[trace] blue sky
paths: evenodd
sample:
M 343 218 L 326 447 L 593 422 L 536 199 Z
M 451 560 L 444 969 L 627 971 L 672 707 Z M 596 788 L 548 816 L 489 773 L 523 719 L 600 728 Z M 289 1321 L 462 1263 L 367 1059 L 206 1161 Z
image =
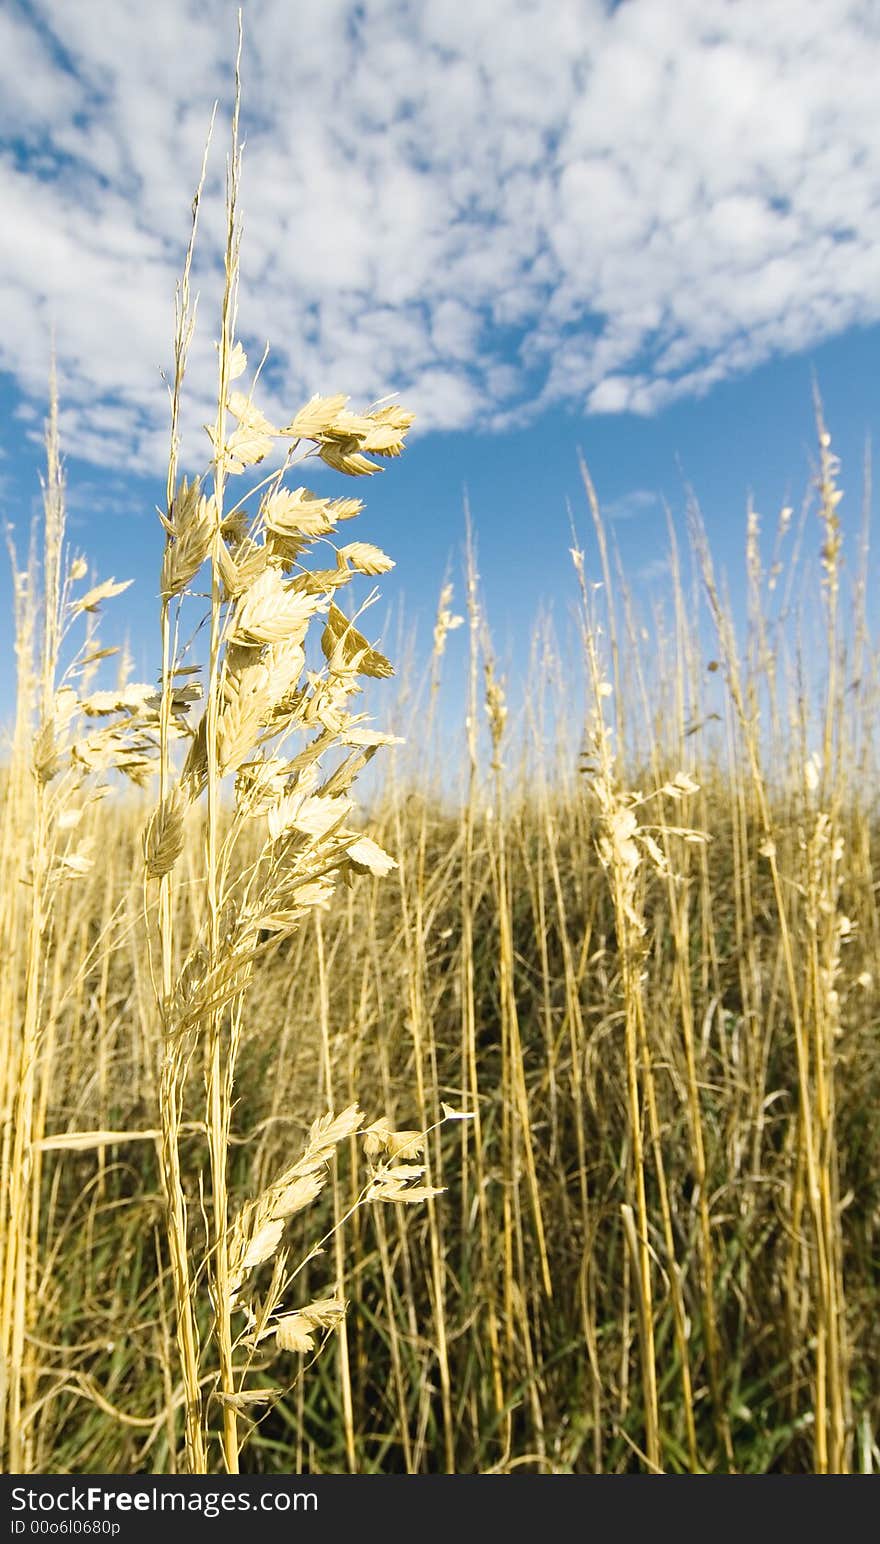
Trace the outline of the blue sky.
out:
M 663 583 L 664 499 L 681 514 L 684 475 L 698 492 L 719 560 L 738 570 L 749 493 L 771 528 L 781 502 L 801 503 L 813 453 L 812 372 L 817 376 L 856 523 L 865 439 L 878 428 L 880 145 L 875 109 L 880 17 L 868 3 L 693 0 L 477 0 L 245 1 L 242 334 L 252 356 L 270 339 L 273 365 L 260 406 L 282 422 L 314 391 L 347 391 L 358 406 L 394 391 L 418 413 L 418 431 L 403 458 L 366 484 L 358 537 L 379 543 L 398 560 L 382 594 L 419 621 L 426 641 L 446 565 L 460 553 L 466 487 L 478 533 L 482 578 L 499 649 L 518 668 L 539 605 L 564 615 L 572 597 L 566 500 L 585 518 L 576 451 L 583 449 L 629 572 L 646 598 Z M 11 0 L 0 13 L 0 104 L 4 217 L 0 231 L 0 491 L 5 513 L 23 541 L 36 494 L 51 331 L 56 335 L 73 542 L 100 575 L 137 580 L 108 616 L 104 639 L 128 629 L 139 676 L 152 665 L 167 411 L 159 370 L 169 362 L 172 300 L 211 103 L 221 101 L 196 265 L 201 301 L 183 449 L 190 469 L 201 469 L 210 400 L 234 5 L 158 0 L 148 8 L 123 0 Z M 2 575 L 3 658 L 9 661 L 8 578 Z M 10 668 L 4 672 L 0 710 L 8 712 Z

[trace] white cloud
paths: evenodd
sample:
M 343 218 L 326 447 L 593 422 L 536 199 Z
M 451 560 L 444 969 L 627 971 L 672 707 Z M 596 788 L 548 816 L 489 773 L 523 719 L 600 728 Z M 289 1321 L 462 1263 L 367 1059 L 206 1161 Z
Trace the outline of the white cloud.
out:
M 523 425 L 554 404 L 589 412 L 652 412 L 773 355 L 806 347 L 850 325 L 880 318 L 880 148 L 874 108 L 880 56 L 880 16 L 870 1 L 632 0 L 470 0 L 249 0 L 245 7 L 242 332 L 258 346 L 273 341 L 273 393 L 283 414 L 313 390 L 345 390 L 365 401 L 399 389 L 429 427 Z M 158 368 L 168 364 L 171 302 L 213 97 L 229 102 L 235 2 L 92 0 L 18 0 L 0 12 L 0 133 L 3 137 L 4 217 L 0 231 L 0 364 L 34 400 L 44 396 L 51 324 L 55 323 L 70 450 L 121 466 L 158 467 L 164 452 L 166 408 Z M 226 122 L 218 123 L 199 263 L 202 327 L 192 360 L 192 428 L 209 413 L 221 222 Z
M 602 506 L 602 513 L 604 518 L 616 523 L 649 516 L 656 517 L 658 513 L 662 513 L 662 501 L 660 495 L 652 489 L 637 488 Z

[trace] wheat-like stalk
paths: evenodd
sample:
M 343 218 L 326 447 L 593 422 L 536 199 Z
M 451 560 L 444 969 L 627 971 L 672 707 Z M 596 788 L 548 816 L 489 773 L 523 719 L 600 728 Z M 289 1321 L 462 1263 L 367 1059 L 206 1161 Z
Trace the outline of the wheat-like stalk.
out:
M 163 1168 L 181 1371 L 185 1389 L 187 1463 L 200 1472 L 210 1460 L 202 1384 L 197 1278 L 190 1261 L 187 1189 L 179 1148 L 187 1078 L 195 1056 L 205 1059 L 205 1119 L 210 1169 L 210 1242 L 204 1262 L 210 1284 L 225 1468 L 238 1471 L 242 1400 L 233 1317 L 244 1278 L 277 1251 L 285 1217 L 316 1198 L 324 1182 L 315 1177 L 340 1136 L 231 1221 L 227 1172 L 236 1076 L 247 990 L 266 948 L 332 903 L 337 886 L 361 874 L 385 875 L 396 865 L 380 846 L 352 824 L 354 780 L 379 747 L 390 740 L 350 707 L 364 677 L 389 677 L 393 667 L 337 604 L 335 597 L 357 575 L 376 576 L 394 566 L 386 554 L 365 541 L 334 543 L 338 524 L 359 514 L 360 500 L 321 497 L 287 480 L 311 457 L 352 478 L 373 475 L 381 458 L 399 456 L 413 416 L 392 403 L 353 413 L 344 397 L 314 397 L 283 426 L 273 425 L 254 400 L 258 377 L 245 389 L 247 358 L 237 334 L 240 229 L 239 46 L 231 147 L 227 165 L 225 283 L 221 305 L 216 416 L 210 428 L 211 463 L 199 477 L 178 476 L 179 413 L 186 358 L 194 322 L 188 282 L 205 168 L 193 206 L 192 236 L 178 293 L 171 437 L 161 588 L 160 790 L 143 839 L 148 900 L 154 889 L 164 1050 L 160 1078 Z M 173 645 L 188 592 L 205 564 L 209 565 L 208 651 L 202 712 L 190 726 L 188 711 L 199 698 L 196 686 L 180 687 Z M 175 966 L 174 889 L 187 826 L 201 800 L 205 809 L 199 928 L 180 964 Z M 241 491 L 241 484 L 278 446 L 284 451 L 281 468 Z M 324 669 L 306 669 L 306 639 L 319 622 Z M 187 753 L 179 773 L 171 762 L 171 730 L 176 725 L 189 737 Z M 221 801 L 225 778 L 235 777 L 235 804 L 227 814 Z M 332 567 L 308 566 L 310 553 L 333 551 Z

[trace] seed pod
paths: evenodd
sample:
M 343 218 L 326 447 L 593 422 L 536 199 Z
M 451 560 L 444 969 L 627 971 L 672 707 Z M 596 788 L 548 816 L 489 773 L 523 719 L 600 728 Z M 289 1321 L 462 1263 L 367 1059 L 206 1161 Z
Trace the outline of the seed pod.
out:
M 150 878 L 161 878 L 171 870 L 183 850 L 184 840 L 184 815 L 187 801 L 179 787 L 161 803 L 150 819 L 144 837 L 144 851 L 147 873 Z

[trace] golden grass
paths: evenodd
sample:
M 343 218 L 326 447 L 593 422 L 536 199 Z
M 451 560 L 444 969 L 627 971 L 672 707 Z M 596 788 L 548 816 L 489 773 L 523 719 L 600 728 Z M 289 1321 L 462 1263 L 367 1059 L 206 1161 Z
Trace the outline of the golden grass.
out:
M 872 1471 L 877 1463 L 877 1131 L 876 648 L 868 627 L 867 525 L 852 578 L 847 575 L 837 467 L 820 410 L 815 498 L 798 523 L 784 510 L 766 571 L 757 515 L 746 519 L 746 629 L 726 600 L 696 504 L 690 508 L 690 579 L 671 528 L 668 604 L 646 626 L 609 543 L 586 467 L 582 470 L 597 559 L 572 542 L 579 656 L 536 627 L 533 676 L 514 713 L 490 640 L 470 525 L 464 578 L 467 633 L 459 799 L 449 793 L 458 766 L 443 701 L 448 636 L 460 623 L 449 583 L 440 592 L 429 678 L 406 699 L 413 759 L 352 708 L 364 681 L 388 678 L 391 664 L 337 604 L 337 591 L 393 566 L 375 546 L 337 538 L 360 501 L 311 495 L 288 475 L 310 456 L 351 477 L 400 452 L 411 416 L 388 404 L 356 415 L 342 398 L 315 398 L 279 428 L 258 409 L 237 332 L 240 151 L 236 108 L 228 164 L 226 267 L 210 464 L 198 478 L 180 472 L 179 422 L 193 318 L 190 245 L 177 300 L 169 466 L 162 530 L 157 681 L 98 688 L 97 608 L 122 588 L 112 580 L 83 591 L 85 563 L 64 564 L 64 487 L 53 389 L 41 538 L 16 581 L 18 707 L 3 781 L 0 1010 L 3 1127 L 0 1232 L 0 1444 L 10 1470 L 288 1470 L 540 1472 Z M 372 838 L 356 818 L 354 782 L 381 747 L 387 770 L 370 795 Z M 286 459 L 269 477 L 252 471 L 279 442 Z

